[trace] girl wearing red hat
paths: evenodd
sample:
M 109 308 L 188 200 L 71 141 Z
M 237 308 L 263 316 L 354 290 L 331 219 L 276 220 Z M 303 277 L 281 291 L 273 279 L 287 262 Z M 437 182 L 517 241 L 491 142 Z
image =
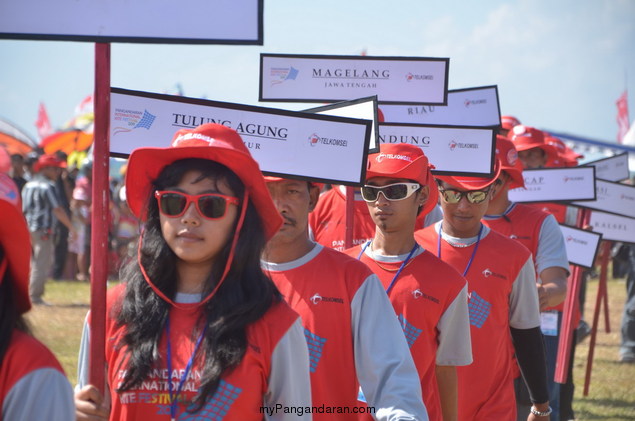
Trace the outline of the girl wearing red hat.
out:
M 132 212 L 144 221 L 137 258 L 122 269 L 122 283 L 109 292 L 106 328 L 107 342 L 106 351 L 108 394 L 105 399 L 93 385 L 86 385 L 87 337 L 85 333 L 80 354 L 80 390 L 75 394 L 79 419 L 142 420 L 224 420 L 298 419 L 298 411 L 290 414 L 284 409 L 310 406 L 309 359 L 300 317 L 285 304 L 276 288 L 260 267 L 260 256 L 266 242 L 280 227 L 281 219 L 272 202 L 257 164 L 235 131 L 222 125 L 206 124 L 191 130 L 178 131 L 169 148 L 140 148 L 131 153 L 126 180 L 127 199 Z
M 29 420 L 42 419 L 44 413 L 47 420 L 65 421 L 74 419 L 74 410 L 71 387 L 57 359 L 44 345 L 31 336 L 23 316 L 31 307 L 29 296 L 29 268 L 31 253 L 30 235 L 21 211 L 18 188 L 8 175 L 0 173 L 0 255 L 0 418 L 4 420 Z

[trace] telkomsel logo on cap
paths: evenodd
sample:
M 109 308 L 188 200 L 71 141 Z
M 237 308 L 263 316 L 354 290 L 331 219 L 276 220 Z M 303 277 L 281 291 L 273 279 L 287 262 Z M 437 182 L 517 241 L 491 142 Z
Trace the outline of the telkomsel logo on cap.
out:
M 409 162 L 412 162 L 412 158 L 406 155 L 396 154 L 379 153 L 376 158 L 375 157 L 376 162 L 380 163 L 385 159 L 394 159 L 401 160 Z

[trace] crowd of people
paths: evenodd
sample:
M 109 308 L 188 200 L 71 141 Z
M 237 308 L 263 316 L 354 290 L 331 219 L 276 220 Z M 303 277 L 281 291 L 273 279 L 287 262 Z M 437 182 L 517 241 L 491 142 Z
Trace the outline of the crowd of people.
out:
M 353 242 L 346 244 L 345 188 L 296 179 L 264 176 L 236 131 L 215 123 L 178 131 L 167 148 L 136 148 L 129 157 L 124 183 L 111 183 L 112 268 L 122 282 L 107 292 L 105 386 L 89 382 L 91 317 L 86 319 L 79 352 L 78 382 L 73 393 L 55 357 L 30 335 L 22 316 L 32 304 L 42 305 L 46 278 L 63 279 L 72 260 L 73 278 L 83 282 L 90 274 L 91 161 L 76 164 L 59 155 L 12 157 L 10 175 L 0 177 L 0 259 L 3 345 L 0 349 L 0 397 L 3 419 L 39 419 L 44 412 L 50 420 L 224 419 L 229 420 L 363 419 L 459 421 L 484 420 L 573 421 L 572 357 L 566 385 L 553 380 L 570 267 L 559 223 L 572 219 L 572 210 L 562 205 L 513 203 L 507 191 L 524 186 L 523 169 L 575 165 L 580 157 L 560 142 L 508 115 L 497 138 L 494 172 L 490 177 L 436 176 L 422 148 L 407 144 L 381 144 L 379 152 L 369 155 L 365 184 L 355 191 Z M 634 352 L 633 265 L 627 269 L 630 284 L 621 361 L 632 364 Z

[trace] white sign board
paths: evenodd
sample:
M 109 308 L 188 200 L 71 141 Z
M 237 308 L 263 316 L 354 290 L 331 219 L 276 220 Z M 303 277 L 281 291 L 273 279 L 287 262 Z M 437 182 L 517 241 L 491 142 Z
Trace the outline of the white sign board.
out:
M 337 116 L 355 118 L 370 120 L 373 122 L 371 132 L 369 147 L 368 153 L 374 153 L 379 151 L 378 130 L 377 105 L 377 96 L 373 96 L 365 98 L 361 98 L 357 100 L 341 102 L 321 107 L 312 108 L 304 111 L 314 113 Z
M 628 157 L 628 152 L 624 152 L 624 153 L 595 161 L 585 163 L 584 166 L 594 166 L 596 169 L 596 177 L 599 179 L 616 182 L 630 179 Z
M 405 123 L 488 127 L 500 126 L 501 120 L 497 86 L 482 87 L 448 91 L 448 97 L 447 106 L 431 105 L 408 105 L 379 103 L 379 109 L 384 118 L 385 122 Z
M 205 44 L 234 44 L 263 45 L 263 0 L 190 0 L 183 2 L 168 0 L 101 0 L 97 2 L 90 0 L 5 0 L 0 3 L 0 38 L 65 40 L 99 42 L 135 42 Z
M 523 170 L 523 176 L 526 187 L 513 189 L 509 190 L 509 199 L 514 202 L 559 202 L 577 200 L 595 200 L 595 167 L 574 167 L 572 168 L 556 168 Z
M 596 211 L 591 211 L 590 224 L 593 230 L 602 234 L 604 240 L 617 241 L 631 243 L 635 243 L 635 219 Z
M 593 267 L 594 263 L 602 236 L 600 233 L 579 229 L 564 225 L 559 225 L 564 238 L 567 256 L 570 263 L 587 268 Z
M 485 176 L 491 175 L 493 171 L 494 144 L 495 134 L 492 128 L 440 126 L 388 123 L 379 123 L 379 137 L 380 143 L 408 143 L 422 148 L 430 163 L 436 167 L 432 172 L 439 175 L 452 175 Z
M 446 105 L 449 64 L 448 58 L 391 57 L 347 56 L 267 54 L 261 54 L 259 101 L 306 102 L 336 102 L 377 95 L 378 101 L 391 103 L 426 104 Z
M 175 132 L 183 128 L 192 128 L 205 123 L 217 123 L 236 129 L 263 172 L 275 176 L 302 178 L 329 183 L 353 185 L 359 185 L 364 181 L 371 121 L 227 103 L 173 96 L 145 93 L 111 88 L 110 151 L 113 156 L 126 156 L 137 147 L 165 147 L 169 145 Z
M 602 211 L 631 218 L 635 218 L 635 186 L 634 186 L 597 179 L 596 184 L 597 197 L 595 201 L 575 202 L 571 203 L 576 206 Z

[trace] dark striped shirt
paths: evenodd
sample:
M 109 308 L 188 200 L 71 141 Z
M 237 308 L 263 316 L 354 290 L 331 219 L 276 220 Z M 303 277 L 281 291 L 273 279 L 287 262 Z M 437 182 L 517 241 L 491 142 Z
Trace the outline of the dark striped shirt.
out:
M 22 191 L 22 206 L 29 230 L 33 232 L 40 229 L 50 229 L 56 219 L 52 213 L 53 209 L 59 207 L 60 203 L 54 183 L 42 175 L 38 175 L 26 184 Z

